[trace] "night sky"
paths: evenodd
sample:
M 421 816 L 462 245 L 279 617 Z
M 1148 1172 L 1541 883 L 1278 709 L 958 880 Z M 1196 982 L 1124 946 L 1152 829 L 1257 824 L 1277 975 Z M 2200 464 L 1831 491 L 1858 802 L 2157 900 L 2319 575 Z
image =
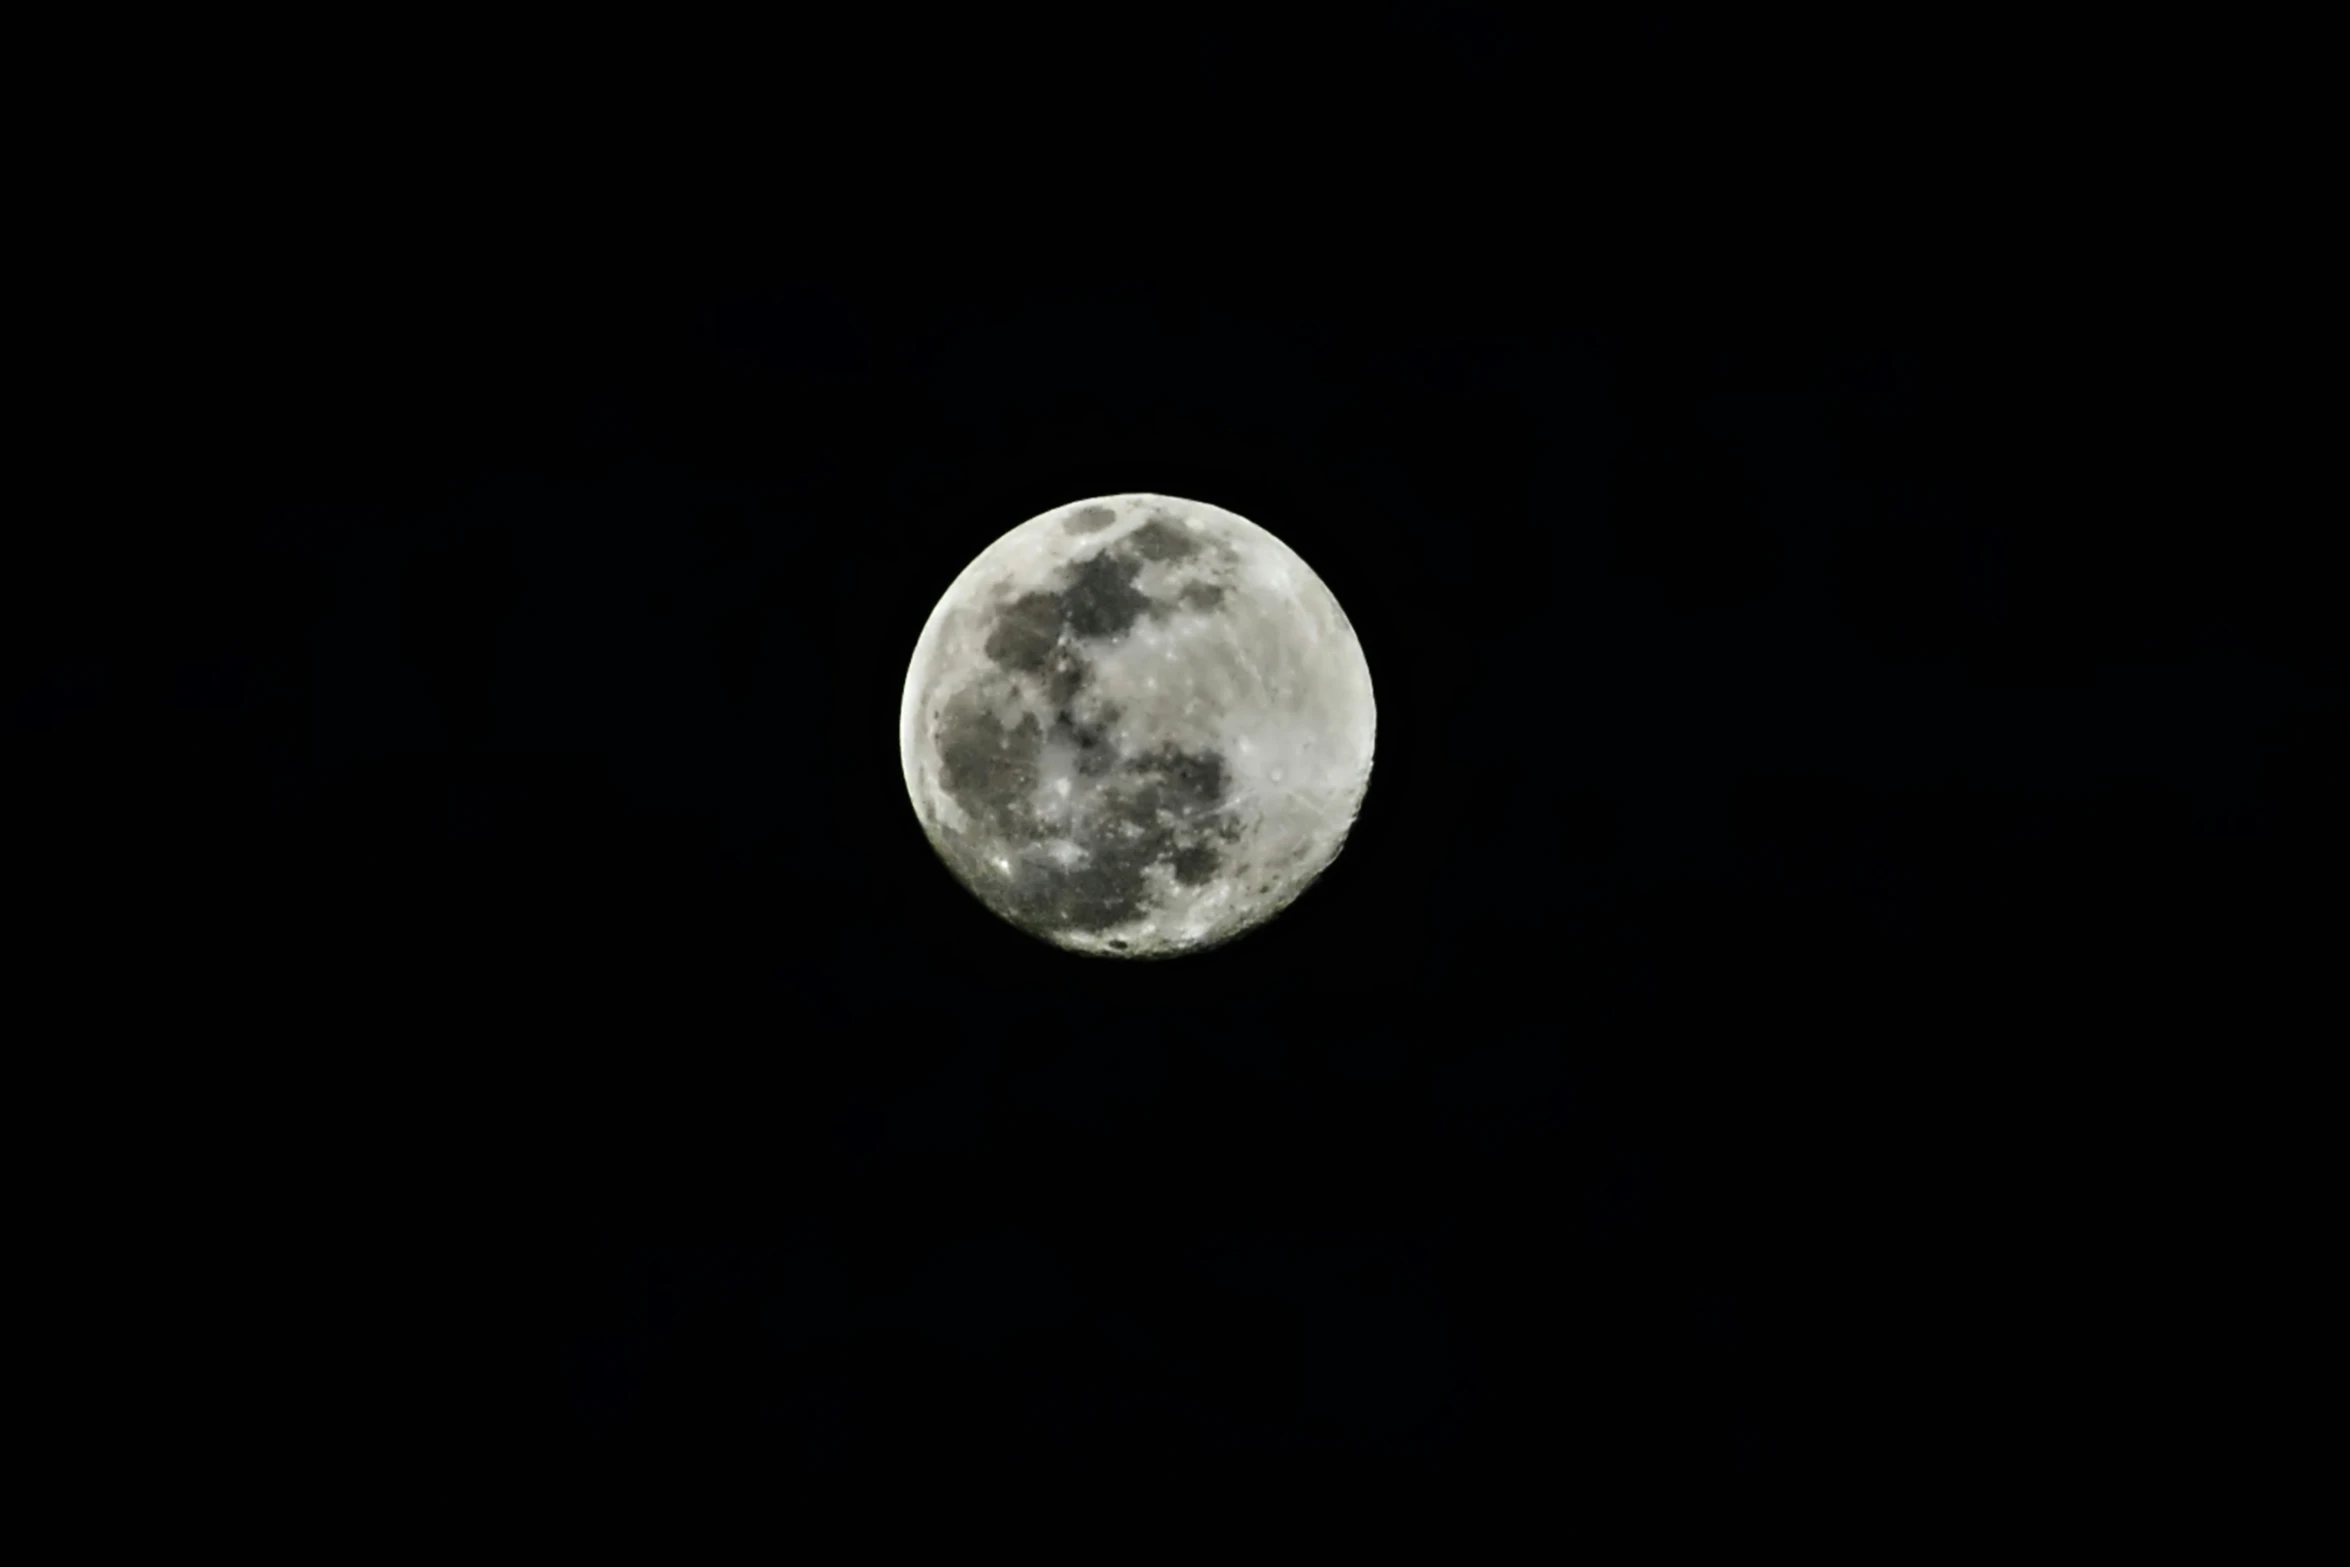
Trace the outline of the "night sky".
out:
M 2325 1037 L 2298 1001 L 2330 945 L 2310 908 L 2342 791 L 2343 662 L 2310 558 L 2173 419 L 2177 346 L 2058 312 L 1639 307 L 1459 259 L 1433 270 L 1086 265 L 1010 272 L 776 267 L 724 278 L 375 265 L 240 275 L 155 395 L 212 434 L 158 531 L 85 498 L 72 534 L 19 579 L 7 716 L 52 952 L 82 1001 L 54 1018 L 91 1112 L 145 1156 L 77 1178 L 134 1194 L 121 1236 L 148 1287 L 108 1299 L 119 1333 L 202 1390 L 174 1423 L 281 1386 L 307 1428 L 422 1449 L 710 1457 L 795 1479 L 1091 1468 L 1363 1467 L 1538 1487 L 1906 1473 L 1979 1462 L 2054 1476 L 2173 1404 L 2184 1259 L 2235 1234 L 2198 1159 L 2232 1135 L 2224 1064 Z M 1381 711 L 1372 791 L 1344 855 L 1284 916 L 1228 949 L 1152 966 L 1077 959 L 1000 924 L 954 882 L 924 840 L 898 774 L 898 692 L 923 619 L 960 568 L 1000 532 L 1067 500 L 1136 489 L 1211 501 L 1270 527 L 1329 583 L 1362 637 Z

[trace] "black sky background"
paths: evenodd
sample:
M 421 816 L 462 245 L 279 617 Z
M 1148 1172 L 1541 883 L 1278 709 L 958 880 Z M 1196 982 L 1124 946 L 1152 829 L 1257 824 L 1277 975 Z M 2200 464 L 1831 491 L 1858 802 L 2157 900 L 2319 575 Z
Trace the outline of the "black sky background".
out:
M 2341 791 L 2342 661 L 2314 558 L 2183 410 L 2188 344 L 2042 302 L 1801 311 L 1616 296 L 1463 254 L 1338 271 L 1260 266 L 1137 219 L 1123 265 L 566 273 L 408 258 L 252 265 L 185 306 L 193 334 L 133 343 L 120 374 L 191 446 L 166 528 L 127 520 L 104 473 L 17 576 L 9 720 L 45 937 L 25 958 L 79 1000 L 41 1024 L 108 1149 L 63 1189 L 123 1199 L 112 1259 L 142 1278 L 93 1314 L 152 1373 L 126 1407 L 187 1432 L 265 1395 L 358 1447 L 740 1459 L 777 1481 L 1082 1466 L 1377 1466 L 1507 1488 L 1981 1470 L 2053 1480 L 2156 1435 L 2237 1373 L 2190 1353 L 2210 1277 L 2266 1278 L 2239 1210 L 2247 1066 L 2320 1049 L 2321 872 Z M 955 884 L 922 839 L 897 770 L 897 694 L 922 620 L 961 566 L 1002 531 L 1067 500 L 1134 489 L 1209 500 L 1269 526 L 1331 585 L 1363 638 L 1381 715 L 1372 793 L 1343 857 L 1283 918 L 1226 950 L 1145 967 L 1071 958 L 1000 924 Z

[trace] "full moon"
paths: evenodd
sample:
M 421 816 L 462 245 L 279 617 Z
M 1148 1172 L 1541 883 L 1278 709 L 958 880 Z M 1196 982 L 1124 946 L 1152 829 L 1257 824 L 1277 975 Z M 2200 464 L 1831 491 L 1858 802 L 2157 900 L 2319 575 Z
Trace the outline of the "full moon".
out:
M 988 908 L 1018 928 L 1070 951 L 1106 956 L 1167 957 L 1219 945 L 1273 917 L 1299 896 L 1339 854 L 1368 788 L 1376 725 L 1370 673 L 1354 630 L 1329 589 L 1290 548 L 1260 525 L 1210 504 L 1140 492 L 1072 502 L 1005 532 L 964 569 L 933 608 L 912 655 L 901 703 L 900 746 L 904 780 L 922 828 L 948 869 Z

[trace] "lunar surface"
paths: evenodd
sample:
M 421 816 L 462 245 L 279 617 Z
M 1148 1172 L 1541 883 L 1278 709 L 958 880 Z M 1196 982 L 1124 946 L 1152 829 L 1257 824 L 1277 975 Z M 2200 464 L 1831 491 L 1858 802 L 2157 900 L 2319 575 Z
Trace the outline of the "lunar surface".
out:
M 1372 685 L 1360 643 L 1335 598 L 1303 560 L 1260 525 L 1211 505 L 1152 493 L 1079 500 L 1026 522 L 995 541 L 960 574 L 931 613 L 911 660 L 901 705 L 901 758 L 907 790 L 925 832 L 952 873 L 1002 919 L 1068 950 L 1107 956 L 1165 957 L 1219 945 L 1288 906 L 1338 856 L 1367 791 L 1376 730 Z

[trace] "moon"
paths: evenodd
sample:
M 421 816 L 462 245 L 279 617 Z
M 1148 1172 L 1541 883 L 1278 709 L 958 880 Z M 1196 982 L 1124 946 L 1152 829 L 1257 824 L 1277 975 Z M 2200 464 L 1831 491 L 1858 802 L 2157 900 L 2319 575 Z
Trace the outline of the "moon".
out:
M 1014 926 L 1071 952 L 1110 957 L 1165 958 L 1217 946 L 1265 922 L 1291 904 L 1339 855 L 1368 789 L 1377 723 L 1370 673 L 1353 627 L 1328 588 L 1297 554 L 1265 528 L 1213 504 L 1137 492 L 1071 502 L 1005 532 L 962 571 L 932 610 L 911 657 L 902 699 L 899 745 L 906 788 L 924 832 L 949 870 L 981 903 Z

